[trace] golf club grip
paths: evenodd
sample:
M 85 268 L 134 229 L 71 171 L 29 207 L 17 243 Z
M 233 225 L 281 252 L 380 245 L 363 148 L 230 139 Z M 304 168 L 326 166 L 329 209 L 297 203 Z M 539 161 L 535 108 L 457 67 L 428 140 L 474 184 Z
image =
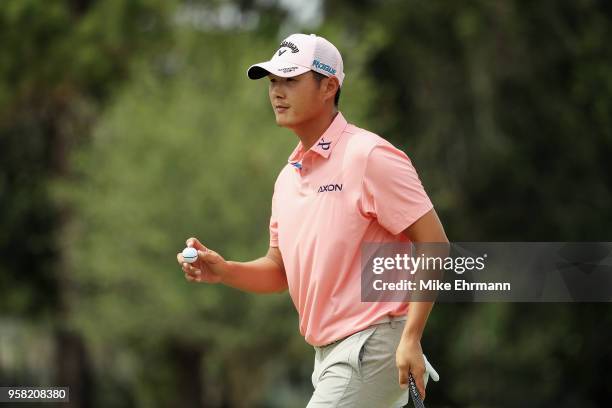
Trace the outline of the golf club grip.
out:
M 425 407 L 415 383 L 414 379 L 411 374 L 409 377 L 409 392 L 410 396 L 406 404 L 401 408 L 410 408 L 410 399 L 412 399 L 415 408 L 425 408 Z

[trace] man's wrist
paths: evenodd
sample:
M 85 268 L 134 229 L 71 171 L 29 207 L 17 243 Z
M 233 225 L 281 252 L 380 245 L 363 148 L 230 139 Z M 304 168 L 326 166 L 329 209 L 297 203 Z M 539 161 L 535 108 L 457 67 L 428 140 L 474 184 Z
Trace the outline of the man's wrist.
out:
M 402 338 L 406 341 L 413 342 L 420 342 L 422 337 L 423 331 L 418 328 L 414 327 L 406 326 L 402 334 Z
M 234 268 L 235 264 L 235 262 L 231 261 L 224 261 L 224 267 L 222 272 L 218 274 L 220 278 L 219 283 L 228 285 L 228 279 L 230 279 L 230 275 L 229 271 Z

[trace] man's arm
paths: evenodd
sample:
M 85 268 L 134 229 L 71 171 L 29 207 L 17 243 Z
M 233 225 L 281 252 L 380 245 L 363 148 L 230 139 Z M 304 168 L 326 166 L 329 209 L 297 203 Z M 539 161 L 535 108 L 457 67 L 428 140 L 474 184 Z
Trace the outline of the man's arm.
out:
M 198 259 L 191 264 L 185 262 L 181 253 L 177 254 L 177 260 L 185 274 L 185 278 L 189 281 L 195 282 L 222 283 L 241 290 L 257 293 L 273 293 L 282 292 L 287 289 L 287 282 L 282 257 L 280 251 L 277 247 L 270 247 L 265 256 L 249 262 L 239 262 L 227 261 L 219 254 L 207 248 L 195 238 L 187 239 L 187 245 L 196 248 L 198 252 Z
M 401 386 L 407 387 L 409 374 L 412 373 L 421 396 L 425 398 L 425 388 L 423 380 L 425 369 L 423 354 L 420 342 L 429 314 L 433 306 L 433 302 L 411 302 L 408 309 L 407 318 L 401 340 L 396 353 L 396 362 L 399 372 L 399 381 Z M 402 232 L 414 243 L 445 243 L 449 242 L 436 212 L 433 208 Z
M 413 243 L 449 243 L 442 225 L 434 209 L 432 209 L 405 230 L 403 232 Z M 410 305 L 403 336 L 420 340 L 424 330 L 429 313 L 433 306 L 433 302 L 415 302 Z
M 227 261 L 228 267 L 222 278 L 221 282 L 227 285 L 241 290 L 258 293 L 267 293 L 284 292 L 288 286 L 282 258 L 280 251 L 277 247 L 269 247 L 268 253 L 263 257 L 253 261 L 247 262 L 237 262 Z

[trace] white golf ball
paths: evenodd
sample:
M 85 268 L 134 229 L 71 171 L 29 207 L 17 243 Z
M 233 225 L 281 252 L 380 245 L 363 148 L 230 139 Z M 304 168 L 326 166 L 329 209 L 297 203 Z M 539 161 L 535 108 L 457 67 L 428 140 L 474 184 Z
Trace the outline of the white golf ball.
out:
M 198 254 L 196 249 L 192 247 L 187 247 L 182 251 L 182 255 L 186 263 L 192 263 L 196 261 L 198 257 Z

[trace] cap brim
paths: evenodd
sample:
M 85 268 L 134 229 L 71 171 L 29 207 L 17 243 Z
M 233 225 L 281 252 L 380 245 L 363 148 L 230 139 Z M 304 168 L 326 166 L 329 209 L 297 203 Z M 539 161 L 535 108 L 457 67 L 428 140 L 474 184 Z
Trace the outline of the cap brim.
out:
M 293 77 L 304 73 L 310 71 L 310 68 L 284 61 L 276 61 L 272 60 L 252 65 L 247 71 L 248 77 L 253 80 L 260 79 L 270 74 L 272 74 L 281 77 Z

